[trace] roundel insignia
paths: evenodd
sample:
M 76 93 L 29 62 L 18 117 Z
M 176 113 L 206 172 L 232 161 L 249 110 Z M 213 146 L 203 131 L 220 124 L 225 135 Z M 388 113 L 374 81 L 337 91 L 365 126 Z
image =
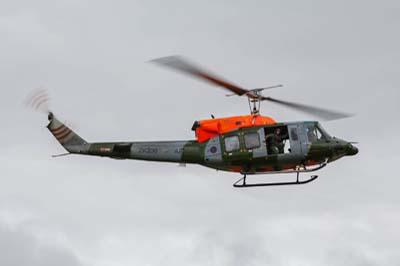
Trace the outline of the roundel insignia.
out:
M 216 153 L 217 151 L 217 147 L 213 146 L 210 148 L 210 152 L 212 153 Z

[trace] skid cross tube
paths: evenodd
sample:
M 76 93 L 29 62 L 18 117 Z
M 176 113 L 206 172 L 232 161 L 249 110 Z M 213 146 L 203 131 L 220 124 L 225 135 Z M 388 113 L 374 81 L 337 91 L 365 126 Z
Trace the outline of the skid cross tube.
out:
M 300 173 L 311 172 L 316 171 L 321 169 L 327 165 L 327 161 L 324 162 L 324 163 L 319 166 L 315 168 L 310 169 L 306 169 L 300 170 L 299 166 L 296 170 L 284 171 L 261 172 L 252 173 L 250 172 L 241 172 L 244 176 L 238 180 L 233 184 L 233 186 L 238 188 L 251 187 L 274 186 L 296 185 L 300 185 L 309 183 L 317 179 L 319 175 L 312 175 L 309 179 L 305 180 L 299 180 L 299 175 Z M 277 182 L 255 183 L 246 183 L 247 174 L 253 174 L 251 175 L 260 174 L 286 174 L 288 173 L 296 173 L 296 181 L 281 182 Z

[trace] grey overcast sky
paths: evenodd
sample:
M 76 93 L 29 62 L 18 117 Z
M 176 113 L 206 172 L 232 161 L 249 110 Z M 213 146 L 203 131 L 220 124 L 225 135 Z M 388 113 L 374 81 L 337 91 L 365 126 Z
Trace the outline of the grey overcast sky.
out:
M 207 1 L 114 1 L 68 0 L 4 1 L 0 3 L 0 117 L 1 124 L 0 183 L 0 266 L 59 265 L 63 266 L 178 265 L 283 265 L 287 266 L 342 265 L 400 265 L 399 163 L 400 67 L 400 1 Z M 147 63 L 150 59 L 179 53 L 246 88 L 251 88 L 282 83 L 286 87 L 267 91 L 272 96 L 354 113 L 356 117 L 322 124 L 333 135 L 359 143 L 360 152 L 356 157 L 344 158 L 321 170 L 319 181 L 300 187 L 236 190 L 231 185 L 239 176 L 195 166 L 179 167 L 175 165 L 74 156 L 52 159 L 50 155 L 64 152 L 46 129 L 47 117 L 24 108 L 22 102 L 32 89 L 43 86 L 52 94 L 52 108 L 57 115 L 70 122 L 79 134 L 90 141 L 189 139 L 194 137 L 190 129 L 194 120 L 208 117 L 212 113 L 218 116 L 248 113 L 246 100 L 238 97 L 226 98 L 223 90 Z M 262 112 L 280 121 L 316 119 L 265 103 Z

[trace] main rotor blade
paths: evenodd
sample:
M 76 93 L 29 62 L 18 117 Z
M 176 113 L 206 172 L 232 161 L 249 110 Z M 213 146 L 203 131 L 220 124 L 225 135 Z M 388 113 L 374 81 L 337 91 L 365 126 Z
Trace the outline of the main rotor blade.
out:
M 307 105 L 293 102 L 279 100 L 274 98 L 268 97 L 263 97 L 263 100 L 265 100 L 279 104 L 295 110 L 310 114 L 321 118 L 327 121 L 332 120 L 340 119 L 352 116 L 352 114 L 345 113 L 326 109 Z
M 206 80 L 214 84 L 225 88 L 240 96 L 245 94 L 249 92 L 249 91 L 231 83 L 222 79 L 207 71 L 200 68 L 189 62 L 182 57 L 178 56 L 167 56 L 169 57 L 164 57 L 152 60 L 150 61 L 152 62 L 181 71 L 192 76 Z

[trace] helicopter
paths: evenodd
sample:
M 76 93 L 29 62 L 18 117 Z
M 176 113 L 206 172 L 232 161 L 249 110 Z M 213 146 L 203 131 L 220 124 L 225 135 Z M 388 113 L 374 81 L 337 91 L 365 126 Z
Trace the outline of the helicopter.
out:
M 318 121 L 278 122 L 268 116 L 264 116 L 260 114 L 261 103 L 265 101 L 270 102 L 319 117 L 325 120 L 332 120 L 344 118 L 351 116 L 350 114 L 293 102 L 285 101 L 263 95 L 263 91 L 283 86 L 279 85 L 253 89 L 245 89 L 215 75 L 180 56 L 168 56 L 149 61 L 210 82 L 231 92 L 227 96 L 236 96 L 247 97 L 250 114 L 217 118 L 213 116 L 209 119 L 196 120 L 191 128 L 195 134 L 195 140 L 175 141 L 158 141 L 88 142 L 77 134 L 69 127 L 55 116 L 53 112 L 47 109 L 48 123 L 47 128 L 67 152 L 53 157 L 75 154 L 105 157 L 116 159 L 130 159 L 163 162 L 177 163 L 181 165 L 196 164 L 218 170 L 238 173 L 243 176 L 232 185 L 239 188 L 250 187 L 297 185 L 307 184 L 317 179 L 319 175 L 312 175 L 304 180 L 299 178 L 299 174 L 314 172 L 343 157 L 357 155 L 358 149 L 353 145 L 358 143 L 343 140 L 329 135 Z M 278 182 L 248 182 L 248 176 L 255 175 L 269 175 L 273 174 L 294 174 L 297 179 Z M 37 109 L 48 100 L 47 94 L 43 91 L 30 98 L 30 105 Z

